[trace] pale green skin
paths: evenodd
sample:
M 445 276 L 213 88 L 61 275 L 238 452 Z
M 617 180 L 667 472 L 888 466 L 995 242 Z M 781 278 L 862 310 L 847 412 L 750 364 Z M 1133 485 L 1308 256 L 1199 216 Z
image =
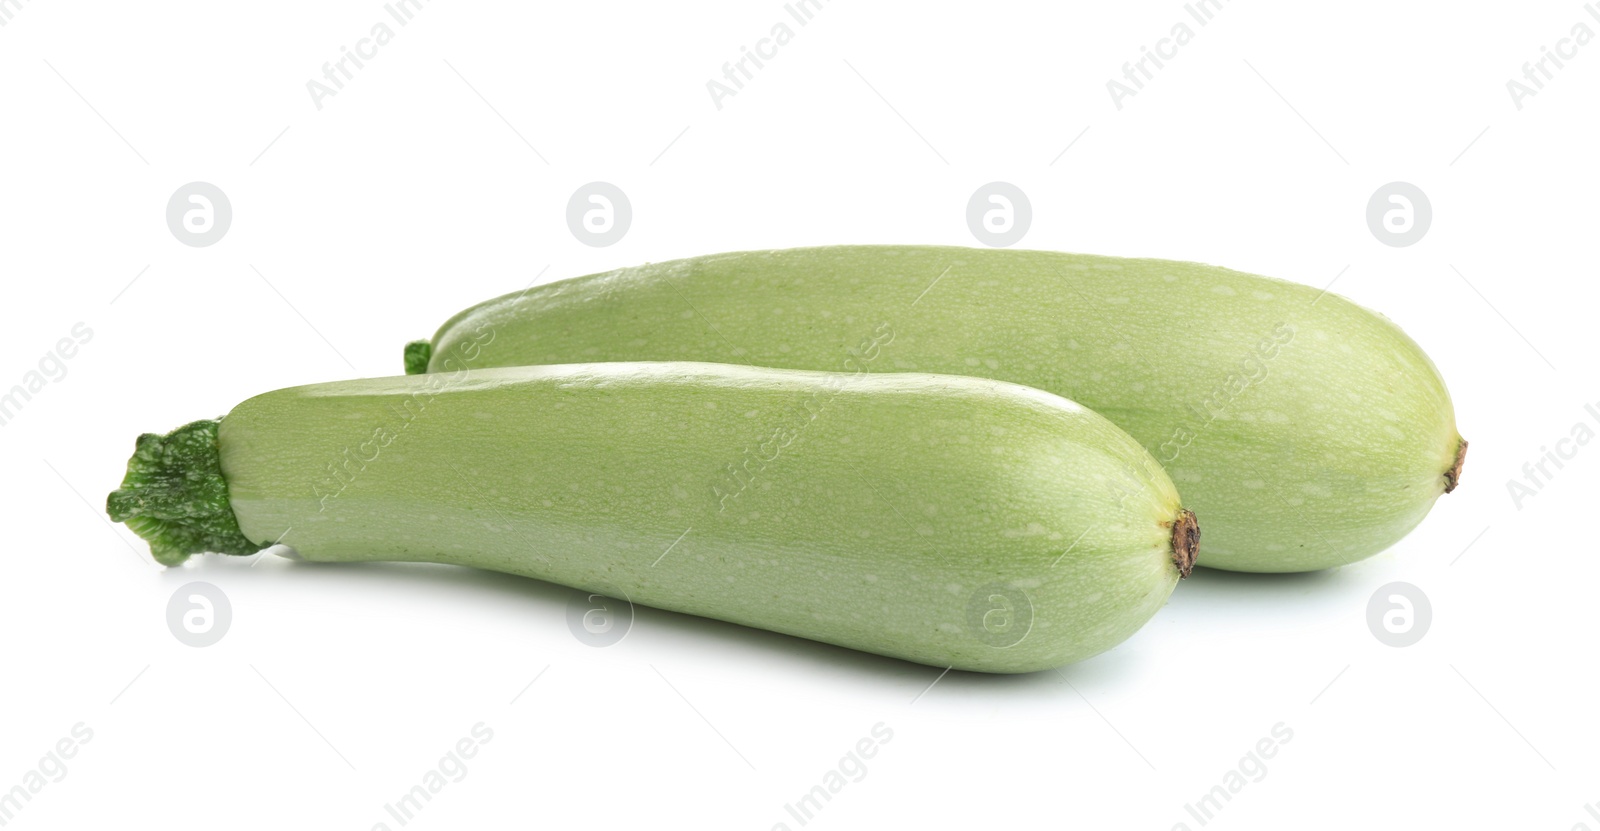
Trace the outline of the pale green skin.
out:
M 708 364 L 674 363 L 529 367 L 329 383 L 281 390 L 249 399 L 222 419 L 217 444 L 234 514 L 245 537 L 265 544 L 279 539 L 311 561 L 421 561 L 456 564 L 534 577 L 651 606 L 719 619 L 941 667 L 1002 673 L 1032 672 L 1087 658 L 1126 640 L 1165 603 L 1180 576 L 1171 549 L 1171 526 L 1180 508 L 1173 484 L 1137 443 L 1103 418 L 1071 402 L 1033 389 L 982 379 L 914 374 L 823 374 Z M 992 646 L 969 626 L 969 601 L 989 583 L 1022 590 L 1032 608 L 1032 627 L 1010 647 Z M 794 435 L 735 497 L 718 494 L 726 468 L 787 424 Z M 328 470 L 350 448 L 349 485 L 329 498 Z M 1018 637 L 1001 612 L 991 619 L 995 633 Z M 400 429 L 406 400 L 416 416 Z
M 895 337 L 866 369 L 977 375 L 1033 386 L 1090 406 L 1135 437 L 1161 462 L 1205 526 L 1205 566 L 1258 573 L 1319 570 L 1364 559 L 1394 544 L 1419 523 L 1444 489 L 1461 443 L 1445 384 L 1423 351 L 1390 321 L 1329 292 L 1213 266 L 1044 252 L 905 246 L 841 246 L 719 255 L 642 266 L 548 284 L 474 306 L 447 322 L 433 339 L 429 370 L 579 361 L 700 360 L 839 371 L 878 325 L 889 324 Z M 1276 356 L 1245 365 L 1259 343 Z

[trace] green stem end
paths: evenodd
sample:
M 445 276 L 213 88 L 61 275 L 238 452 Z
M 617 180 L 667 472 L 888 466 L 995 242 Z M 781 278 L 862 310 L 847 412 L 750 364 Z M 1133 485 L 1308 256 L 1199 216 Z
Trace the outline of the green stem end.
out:
M 106 511 L 113 521 L 122 522 L 148 543 L 155 560 L 165 566 L 179 566 L 190 554 L 210 552 L 238 555 L 254 554 L 263 548 L 243 536 L 230 504 L 227 485 L 222 473 L 217 442 L 219 419 L 195 421 L 165 435 L 151 434 L 140 435 L 121 487 L 107 496 Z
M 426 374 L 431 356 L 432 346 L 429 340 L 417 340 L 406 344 L 404 354 L 405 374 L 409 375 Z

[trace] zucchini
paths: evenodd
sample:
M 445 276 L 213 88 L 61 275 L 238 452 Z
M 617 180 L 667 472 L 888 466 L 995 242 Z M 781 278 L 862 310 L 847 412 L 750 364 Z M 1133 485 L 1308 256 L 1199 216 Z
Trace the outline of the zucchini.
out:
M 1086 658 L 1125 640 L 1159 609 L 1195 559 L 1199 531 L 1168 478 L 1137 442 L 1097 414 L 1049 393 L 993 380 L 920 374 L 820 373 L 692 363 L 607 363 L 468 371 L 327 383 L 280 390 L 248 399 L 222 418 L 140 438 L 122 487 L 108 497 L 108 513 L 148 540 L 157 560 L 171 566 L 200 551 L 247 555 L 279 541 L 310 561 L 421 561 L 469 566 L 534 577 L 655 607 L 710 617 L 932 665 L 1002 673 L 1035 671 Z
M 628 268 L 549 284 L 482 303 L 450 318 L 432 339 L 406 348 L 409 371 L 582 361 L 707 360 L 833 371 L 881 347 L 872 371 L 911 371 L 983 376 L 1032 386 L 1083 403 L 1128 432 L 1165 466 L 1189 506 L 1206 519 L 1207 567 L 1256 572 L 1310 571 L 1358 561 L 1397 542 L 1421 521 L 1437 498 L 1457 483 L 1465 451 L 1444 382 L 1424 352 L 1393 323 L 1338 296 L 1300 285 L 1200 264 L 1029 251 L 910 246 L 843 246 L 724 254 Z M 892 344 L 872 338 L 880 325 L 893 330 Z

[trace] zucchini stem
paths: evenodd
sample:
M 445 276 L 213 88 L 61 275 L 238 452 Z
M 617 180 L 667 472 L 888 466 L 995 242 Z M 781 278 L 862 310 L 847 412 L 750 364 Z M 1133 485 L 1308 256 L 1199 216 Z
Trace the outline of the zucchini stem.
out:
M 1449 494 L 1456 488 L 1459 482 L 1467 451 L 1468 443 L 1465 439 L 1460 439 L 1456 456 L 1452 468 L 1444 473 L 1445 486 L 1444 493 Z
M 1180 573 L 1180 579 L 1189 577 L 1197 560 L 1200 538 L 1200 530 L 1194 512 L 1182 508 L 1173 523 L 1172 540 L 1173 560 Z
M 427 372 L 429 362 L 431 358 L 432 344 L 427 340 L 416 340 L 406 344 L 404 350 L 404 356 L 405 374 L 410 375 L 422 374 Z
M 230 503 L 227 485 L 222 473 L 217 443 L 219 419 L 194 421 L 164 436 L 151 433 L 139 436 L 121 487 L 107 496 L 106 511 L 112 520 L 123 523 L 149 543 L 154 560 L 166 566 L 180 565 L 190 554 L 212 552 L 239 555 L 253 554 L 266 546 L 253 543 L 242 534 Z

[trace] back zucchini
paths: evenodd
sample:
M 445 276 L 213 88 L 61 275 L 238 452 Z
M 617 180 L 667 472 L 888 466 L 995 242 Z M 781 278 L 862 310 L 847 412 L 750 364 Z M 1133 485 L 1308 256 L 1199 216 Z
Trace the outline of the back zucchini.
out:
M 842 246 L 724 254 L 646 265 L 547 284 L 475 305 L 446 322 L 432 340 L 407 346 L 407 371 L 585 361 L 691 360 L 835 371 L 859 364 L 874 372 L 926 372 L 980 376 L 1032 386 L 1081 402 L 1127 431 L 1158 459 L 1206 524 L 1206 565 L 1238 571 L 1285 572 L 1326 569 L 1370 556 L 1402 539 L 1458 481 L 1465 452 L 1445 384 L 1423 351 L 1390 321 L 1333 294 L 1291 283 L 1195 263 L 1025 251 L 916 246 Z

